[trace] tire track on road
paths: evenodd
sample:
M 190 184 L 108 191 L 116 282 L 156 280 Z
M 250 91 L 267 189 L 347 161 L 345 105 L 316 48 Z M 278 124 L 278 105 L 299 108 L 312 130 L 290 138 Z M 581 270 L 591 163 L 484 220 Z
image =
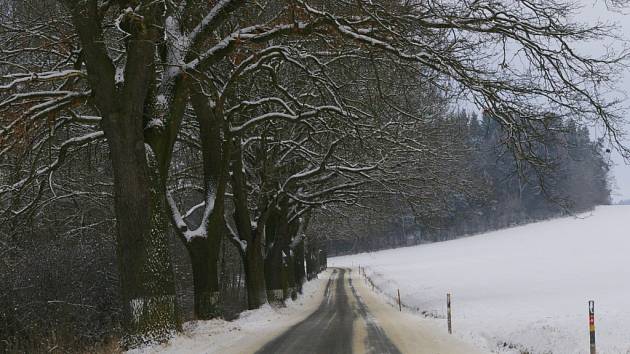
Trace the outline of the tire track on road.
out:
M 381 354 L 402 354 L 400 352 L 378 324 L 354 288 L 351 277 L 345 275 L 351 271 L 344 269 L 335 269 L 327 285 L 324 299 L 316 311 L 308 317 L 262 347 L 256 354 L 349 354 L 356 350 L 353 345 L 355 333 L 354 328 L 357 321 L 359 326 L 364 326 L 367 334 L 364 340 L 364 349 L 366 353 Z M 346 290 L 349 286 L 352 292 L 351 299 Z

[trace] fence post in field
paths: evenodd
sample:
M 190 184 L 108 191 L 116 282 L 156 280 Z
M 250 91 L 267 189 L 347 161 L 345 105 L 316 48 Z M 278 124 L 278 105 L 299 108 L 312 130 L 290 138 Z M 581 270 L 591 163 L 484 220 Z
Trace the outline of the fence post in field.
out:
M 449 292 L 447 295 L 447 315 L 448 333 L 451 334 L 452 334 L 452 327 L 451 308 L 451 295 Z
M 589 312 L 589 324 L 590 344 L 590 354 L 596 354 L 595 332 L 594 303 L 593 299 L 592 300 L 588 302 Z
M 398 289 L 397 288 L 398 298 L 399 311 L 402 311 L 401 302 L 400 294 L 400 290 Z

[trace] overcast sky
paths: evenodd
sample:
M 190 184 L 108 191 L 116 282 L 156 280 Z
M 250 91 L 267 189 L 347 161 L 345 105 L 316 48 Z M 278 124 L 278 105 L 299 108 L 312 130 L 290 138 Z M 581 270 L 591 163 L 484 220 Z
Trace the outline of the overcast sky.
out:
M 582 9 L 576 17 L 576 21 L 588 23 L 595 23 L 598 21 L 613 24 L 618 27 L 618 32 L 615 33 L 629 42 L 625 45 L 630 48 L 630 0 L 626 9 L 608 9 L 605 4 L 605 0 L 579 0 L 583 5 Z M 624 161 L 620 154 L 613 150 L 606 159 L 611 165 L 611 179 L 613 190 L 612 192 L 613 202 L 630 199 L 630 165 Z M 627 97 L 624 107 L 628 107 L 625 128 L 626 134 L 630 135 L 630 66 L 624 73 L 620 74 L 619 80 L 616 89 Z M 594 57 L 600 56 L 603 46 L 611 46 L 619 48 L 624 44 L 620 42 L 614 43 L 612 39 L 609 43 L 598 41 L 593 43 L 583 44 L 579 45 L 577 49 Z M 602 137 L 603 132 L 600 126 L 590 127 L 591 138 L 595 139 Z M 624 144 L 630 148 L 630 136 L 625 139 Z
M 606 0 L 575 0 L 581 2 L 583 7 L 574 20 L 584 23 L 596 23 L 597 21 L 616 25 L 618 27 L 616 35 L 626 40 L 625 47 L 630 48 L 630 0 L 627 7 L 623 9 L 608 9 L 605 3 Z M 613 189 L 612 194 L 613 202 L 617 202 L 621 200 L 630 200 L 630 164 L 624 161 L 620 154 L 613 149 L 606 159 L 611 164 L 611 171 L 610 175 Z M 628 136 L 623 143 L 630 148 L 630 63 L 626 63 L 629 67 L 625 72 L 621 73 L 616 86 L 617 91 L 627 97 L 623 106 L 628 108 L 627 116 L 625 118 L 625 131 Z M 577 49 L 583 53 L 595 57 L 601 55 L 603 46 L 610 46 L 620 48 L 625 44 L 618 41 L 616 43 L 611 39 L 609 43 L 602 41 L 598 41 L 591 43 L 578 45 Z M 602 138 L 603 130 L 601 126 L 589 127 L 592 139 Z M 463 104 L 467 105 L 472 104 L 469 102 Z
M 582 10 L 582 16 L 578 17 L 583 21 L 599 21 L 613 22 L 619 26 L 619 34 L 630 41 L 630 8 L 624 9 L 624 11 L 611 11 L 607 9 L 602 0 L 582 0 L 584 6 Z M 614 179 L 613 201 L 618 201 L 624 199 L 630 199 L 630 165 L 626 164 L 618 153 L 613 152 L 610 158 L 612 165 L 612 175 Z M 630 69 L 627 70 L 620 79 L 619 89 L 623 91 L 630 97 Z M 587 50 L 592 51 L 595 56 L 597 53 L 597 46 L 587 46 Z M 601 129 L 591 129 L 591 135 L 601 134 Z M 626 131 L 630 131 L 630 110 L 629 115 L 626 120 L 628 121 Z M 630 146 L 630 138 L 627 138 L 625 143 Z M 630 108 L 630 100 L 624 105 Z

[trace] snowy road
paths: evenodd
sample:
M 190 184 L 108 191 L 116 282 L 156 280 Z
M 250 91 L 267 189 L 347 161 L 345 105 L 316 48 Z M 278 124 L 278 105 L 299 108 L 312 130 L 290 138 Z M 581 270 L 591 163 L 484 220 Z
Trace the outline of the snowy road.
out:
M 350 270 L 336 269 L 328 282 L 324 300 L 316 311 L 303 321 L 299 323 L 280 336 L 263 347 L 257 354 L 281 354 L 286 353 L 321 354 L 319 353 L 342 354 L 352 353 L 355 339 L 354 332 L 355 323 L 359 319 L 366 324 L 367 338 L 366 346 L 369 352 L 387 354 L 399 354 L 400 352 L 377 324 L 372 321 L 365 305 L 358 296 L 350 278 L 345 275 Z
M 365 287 L 362 279 L 354 272 L 348 269 L 335 269 L 327 284 L 324 299 L 320 305 L 311 315 L 265 345 L 255 354 L 348 354 L 352 353 L 397 354 L 405 353 L 450 354 L 476 353 L 477 351 L 454 340 L 435 333 L 435 329 L 424 328 L 407 314 L 398 312 L 370 293 Z

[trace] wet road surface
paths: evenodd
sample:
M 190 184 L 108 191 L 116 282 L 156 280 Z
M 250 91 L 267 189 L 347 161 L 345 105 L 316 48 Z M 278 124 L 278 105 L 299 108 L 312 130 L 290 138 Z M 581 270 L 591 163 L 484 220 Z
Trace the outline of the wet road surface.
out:
M 382 354 L 401 354 L 401 353 L 370 314 L 369 310 L 358 295 L 350 277 L 345 275 L 351 270 L 343 269 L 335 269 L 326 286 L 324 299 L 316 311 L 301 322 L 292 327 L 257 351 L 256 354 L 344 354 L 359 353 Z

